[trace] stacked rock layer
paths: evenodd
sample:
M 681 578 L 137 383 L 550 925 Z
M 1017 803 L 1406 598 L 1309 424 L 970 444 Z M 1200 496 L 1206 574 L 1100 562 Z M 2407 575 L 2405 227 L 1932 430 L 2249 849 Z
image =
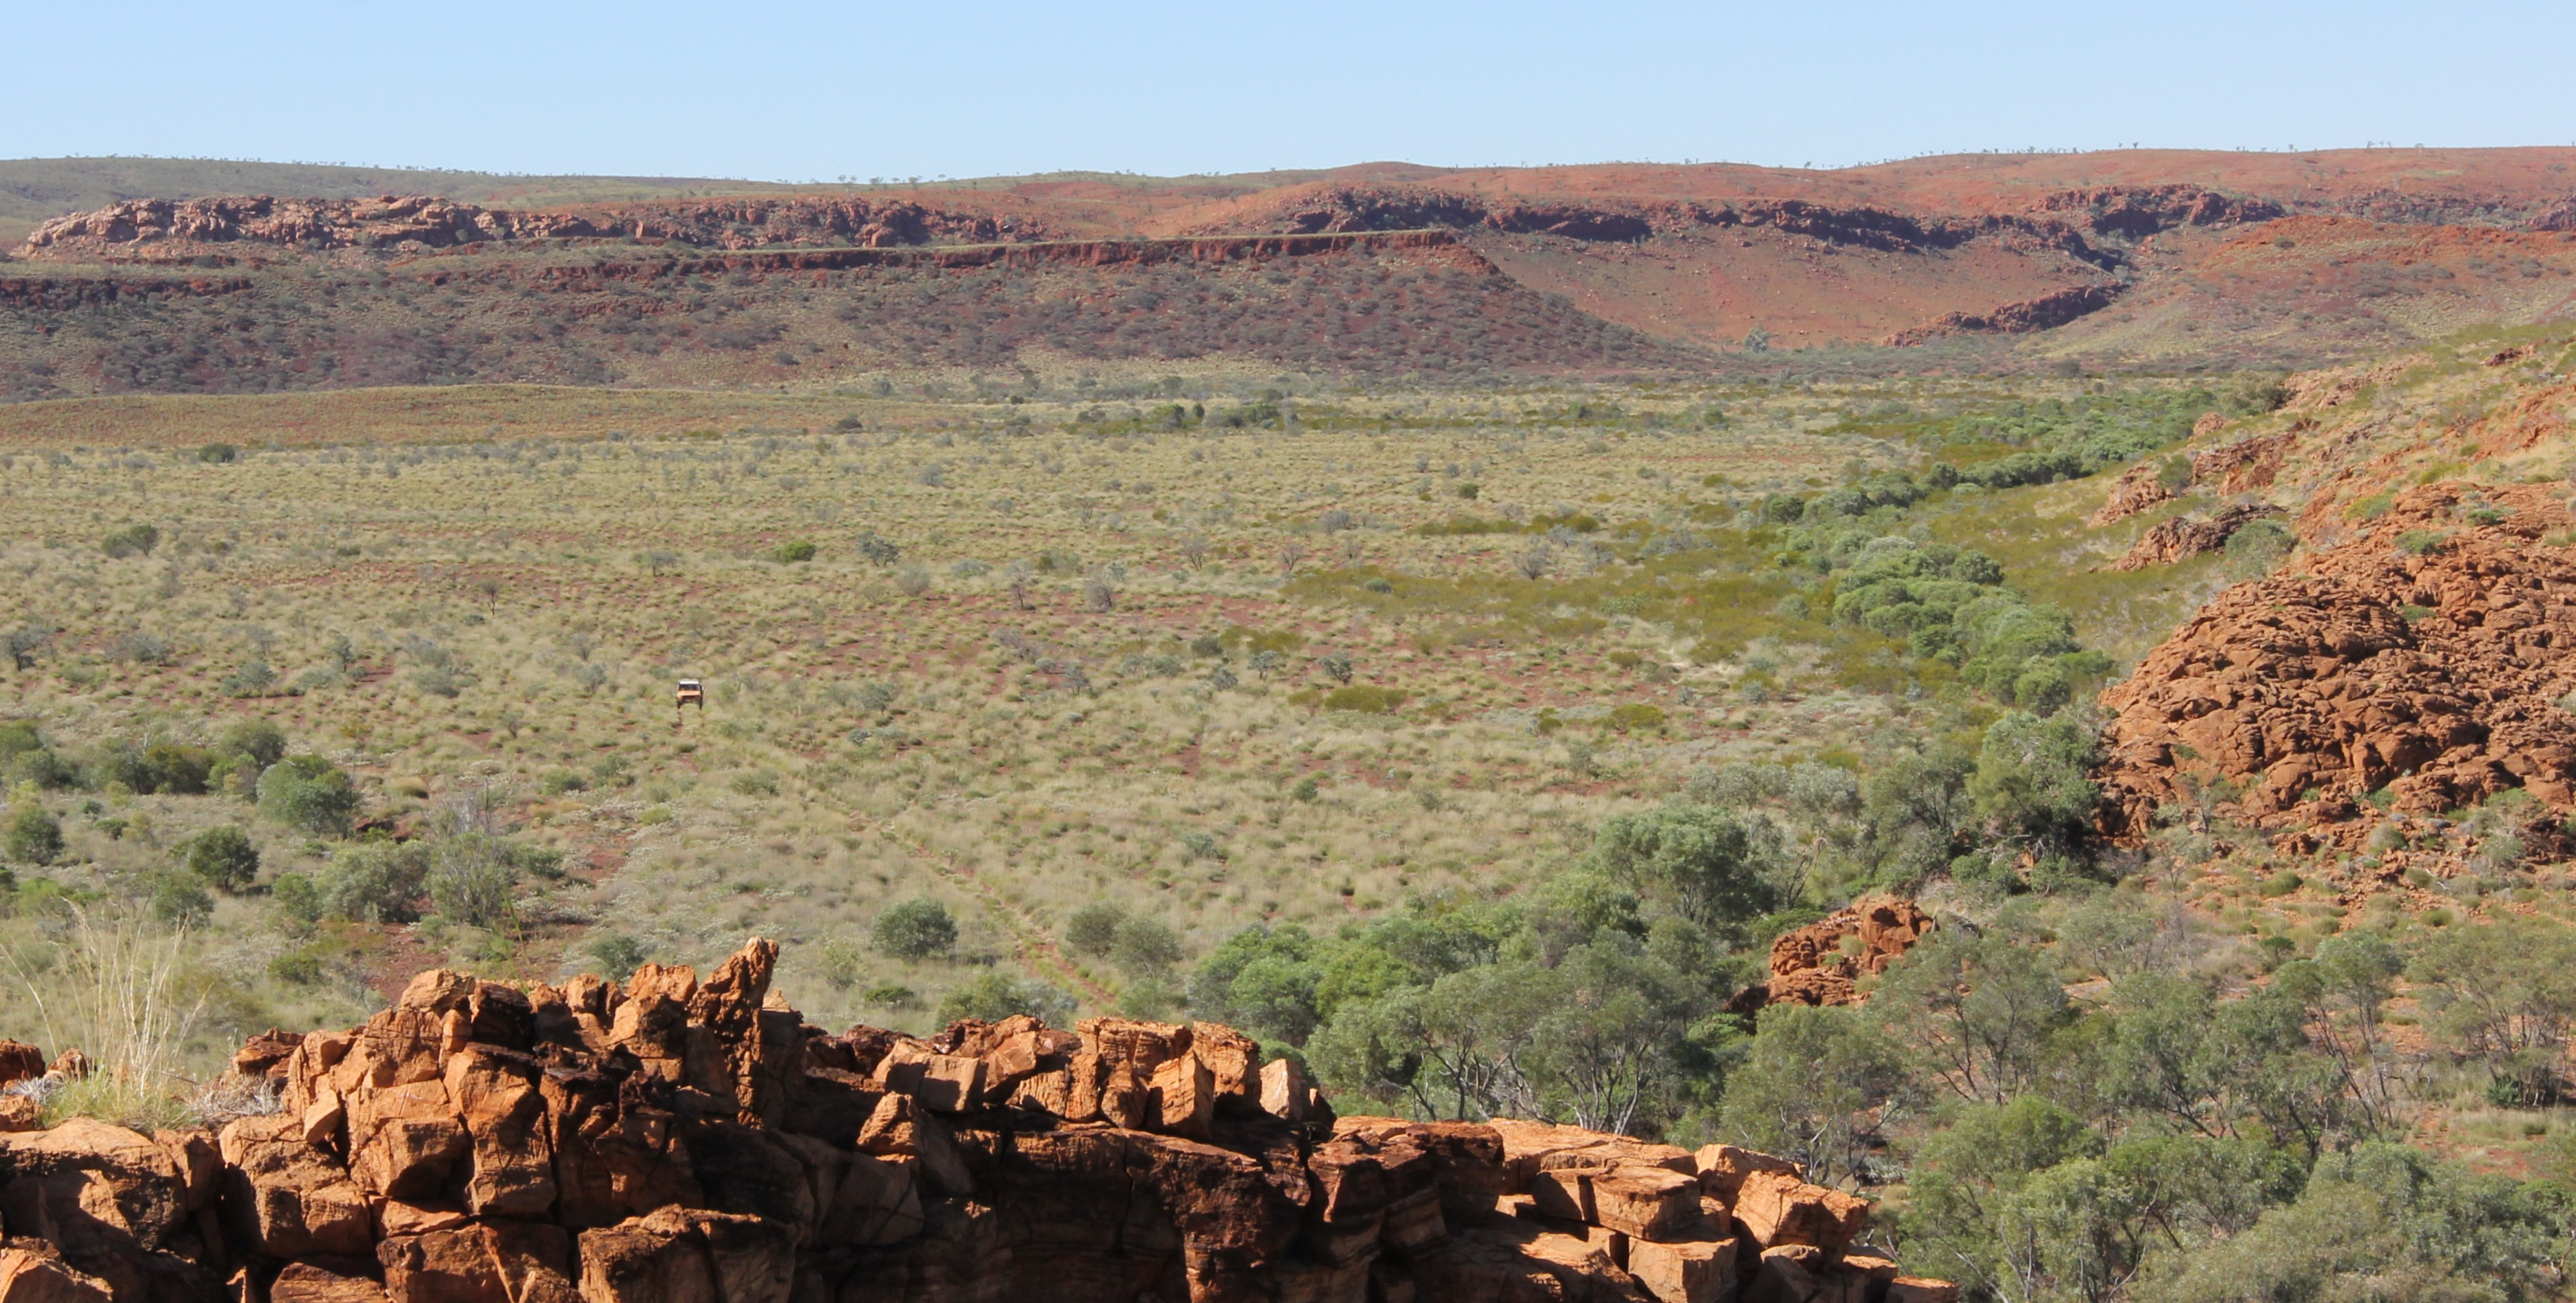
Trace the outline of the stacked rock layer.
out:
M 1868 1205 L 1804 1181 L 1788 1162 L 1717 1145 L 1698 1153 L 1540 1122 L 1436 1123 L 1334 1115 L 1289 1059 L 1263 1065 L 1254 1042 L 1226 1027 L 1092 1019 L 1070 1034 L 1025 1018 L 958 1024 L 926 1041 L 864 1026 L 836 1035 L 806 1024 L 769 991 L 776 945 L 756 940 L 710 975 L 648 965 L 622 986 L 591 978 L 523 989 L 438 970 L 418 976 L 393 1006 L 349 1033 L 265 1034 L 235 1058 L 276 1105 L 207 1130 L 144 1135 L 91 1119 L 0 1135 L 0 1303 L 195 1303 L 876 1303 L 880 1300 L 1260 1300 L 1266 1303 L 1757 1299 L 1908 1303 L 1956 1297 L 1948 1285 L 1899 1278 L 1894 1263 L 1850 1251 Z

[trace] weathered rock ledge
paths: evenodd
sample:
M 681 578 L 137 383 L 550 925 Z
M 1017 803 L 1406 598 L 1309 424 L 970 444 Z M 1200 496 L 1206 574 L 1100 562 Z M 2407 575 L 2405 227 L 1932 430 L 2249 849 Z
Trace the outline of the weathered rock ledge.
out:
M 194 1303 L 873 1303 L 877 1300 L 1262 1300 L 1271 1303 L 1610 1300 L 1915 1303 L 1956 1298 L 1947 1284 L 1898 1278 L 1895 1263 L 1849 1251 L 1868 1212 L 1863 1200 L 1805 1183 L 1786 1161 L 1722 1146 L 1685 1150 L 1539 1122 L 1439 1123 L 1334 1116 L 1290 1061 L 1262 1065 L 1254 1042 L 1227 1027 L 1100 1019 L 1064 1033 L 1025 1018 L 955 1025 L 927 1042 L 865 1026 L 836 1035 L 808 1025 L 769 990 L 776 945 L 755 940 L 708 977 L 648 964 L 622 986 L 593 978 L 523 989 L 438 970 L 419 975 L 393 1006 L 349 1033 L 264 1034 L 234 1060 L 276 1106 L 203 1130 L 144 1135 L 92 1119 L 0 1135 L 0 1303 Z

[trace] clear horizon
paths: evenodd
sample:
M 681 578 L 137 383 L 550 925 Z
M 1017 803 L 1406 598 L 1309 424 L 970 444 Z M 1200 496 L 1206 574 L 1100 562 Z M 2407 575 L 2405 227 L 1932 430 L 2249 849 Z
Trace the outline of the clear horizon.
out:
M 2025 3 L 1938 11 L 1878 3 L 1825 13 L 1647 3 L 1598 6 L 1576 21 L 1535 5 L 1304 8 L 1294 16 L 1215 14 L 1164 4 L 1058 9 L 1008 3 L 960 20 L 891 6 L 786 3 L 753 24 L 716 25 L 665 1 L 520 10 L 476 0 L 442 11 L 436 24 L 317 3 L 255 5 L 212 32 L 197 9 L 148 0 L 122 11 L 114 49 L 102 50 L 93 17 L 56 8 L 17 17 L 25 49 L 85 50 L 101 57 L 24 61 L 0 96 L 0 156 L 212 158 L 555 175 L 673 176 L 792 182 L 1104 172 L 1166 176 L 1324 168 L 1391 159 L 1442 167 L 1715 162 L 1826 169 L 1929 154 L 2123 148 L 2317 150 L 2371 146 L 2485 147 L 2576 144 L 2576 86 L 2562 72 L 2576 45 L 2576 9 L 2521 3 L 2456 4 L 2434 23 L 2418 7 L 2189 4 L 2146 18 Z

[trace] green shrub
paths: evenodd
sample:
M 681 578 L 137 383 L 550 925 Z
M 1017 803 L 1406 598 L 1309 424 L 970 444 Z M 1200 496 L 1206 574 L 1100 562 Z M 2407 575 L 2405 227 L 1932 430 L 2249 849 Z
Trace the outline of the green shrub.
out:
M 149 524 L 138 524 L 109 533 L 102 539 L 101 548 L 111 559 L 150 554 L 160 541 L 160 530 Z
M 1323 699 L 1323 709 L 1371 714 L 1389 713 L 1399 708 L 1407 694 L 1401 691 L 1386 689 L 1371 685 L 1349 685 L 1335 689 Z
M 817 553 L 817 546 L 809 541 L 797 540 L 782 543 L 770 553 L 770 560 L 784 564 L 803 563 L 812 561 Z
M 189 870 L 209 885 L 229 893 L 241 891 L 255 879 L 260 865 L 260 854 L 240 827 L 228 824 L 213 827 L 186 842 L 185 860 Z
M 221 685 L 227 694 L 236 698 L 264 697 L 277 683 L 278 675 L 265 659 L 254 656 L 243 661 L 232 674 L 227 676 Z
M 418 919 L 418 906 L 429 865 L 425 848 L 416 842 L 404 844 L 371 843 L 346 847 L 335 853 L 315 883 L 318 916 L 362 922 L 410 922 Z
M 313 879 L 301 873 L 289 872 L 280 874 L 271 885 L 270 897 L 278 912 L 294 923 L 308 927 L 324 916 L 324 905 L 321 893 Z
M 871 531 L 862 531 L 855 540 L 855 550 L 860 557 L 869 563 L 880 568 L 891 568 L 901 558 L 901 547 L 876 535 Z
M 2226 555 L 2241 573 L 2252 575 L 2267 574 L 2297 545 L 2297 538 L 2287 525 L 2273 519 L 2257 519 L 2246 523 L 2229 536 L 2224 546 Z
M 346 773 L 316 755 L 289 757 L 265 768 L 257 782 L 257 803 L 262 814 L 278 822 L 318 835 L 347 836 L 361 803 L 361 796 Z
M 2044 719 L 2025 711 L 2003 716 L 1987 729 L 1974 772 L 1966 786 L 1977 813 L 2002 835 L 2050 850 L 2069 851 L 2084 844 L 2099 791 L 2087 774 L 2098 757 L 2092 731 L 2066 715 Z
M 1123 972 L 1140 976 L 1164 972 L 1186 957 L 1178 937 L 1169 926 L 1157 920 L 1142 918 L 1128 918 L 1120 923 L 1115 930 L 1111 950 L 1112 959 Z
M 522 879 L 551 853 L 518 844 L 487 827 L 477 815 L 442 810 L 427 841 L 427 865 L 421 881 L 435 911 L 444 918 L 476 927 L 499 928 L 513 919 Z
M 200 462 L 207 464 L 230 464 L 238 459 L 238 450 L 235 445 L 225 442 L 214 442 L 201 446 L 196 456 Z
M 2447 533 L 2441 531 L 2421 530 L 2412 530 L 2401 533 L 2396 540 L 2398 551 L 2411 556 L 2423 556 L 2439 550 L 2448 537 Z
M 192 795 L 205 793 L 218 755 L 209 749 L 166 743 L 138 747 L 129 742 L 112 743 L 94 764 L 94 778 L 98 785 L 119 784 L 138 794 Z
M 955 920 L 946 906 L 936 899 L 916 898 L 891 905 L 880 913 L 872 925 L 871 940 L 876 949 L 891 956 L 916 961 L 947 954 L 954 950 L 958 933 Z
M 898 984 L 888 984 L 870 988 L 861 994 L 861 999 L 869 1005 L 894 1010 L 903 1010 L 919 1008 L 920 996 L 913 988 Z
M 1112 952 L 1120 926 L 1128 920 L 1125 909 L 1109 901 L 1095 901 L 1081 907 L 1068 917 L 1064 930 L 1065 945 L 1076 955 L 1086 958 L 1104 958 Z
M 287 748 L 285 735 L 276 724 L 266 718 L 245 718 L 228 725 L 218 736 L 216 749 L 220 754 L 246 756 L 263 769 L 283 759 Z
M 155 921 L 174 928 L 193 928 L 201 926 L 212 918 L 214 901 L 203 880 L 190 873 L 164 870 L 148 879 L 148 903 Z
M 310 986 L 320 984 L 324 974 L 321 957 L 308 948 L 300 948 L 277 955 L 270 962 L 266 970 L 274 980 L 297 986 Z
M 989 970 L 951 992 L 941 1001 L 935 1016 L 943 1024 L 969 1019 L 991 1022 L 1017 1015 L 1030 1015 L 1052 1026 L 1070 1025 L 1075 1012 L 1075 1002 L 1069 994 L 1043 983 L 1020 980 L 998 970 Z
M 865 972 L 865 956 L 861 947 L 845 938 L 836 937 L 824 942 L 817 950 L 817 969 L 827 984 L 834 990 L 848 990 Z
M 1642 732 L 1662 732 L 1667 724 L 1667 714 L 1656 706 L 1645 703 L 1628 703 L 1611 709 L 1605 720 L 1611 728 L 1621 733 Z
M 22 802 L 11 811 L 5 835 L 5 849 L 10 860 L 25 864 L 48 865 L 60 858 L 66 847 L 59 821 L 41 806 L 32 802 Z
M 618 977 L 630 974 L 645 963 L 648 957 L 645 947 L 633 937 L 620 933 L 607 933 L 592 939 L 584 949 L 607 976 Z

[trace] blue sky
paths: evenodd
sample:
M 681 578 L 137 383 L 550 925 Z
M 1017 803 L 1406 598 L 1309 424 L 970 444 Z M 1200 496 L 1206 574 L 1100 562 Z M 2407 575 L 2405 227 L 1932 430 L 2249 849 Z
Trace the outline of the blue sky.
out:
M 2036 147 L 2322 148 L 2368 144 L 2576 144 L 2576 6 L 2567 3 L 2046 5 L 2040 4 L 1351 4 L 1336 0 L 1284 6 L 771 3 L 767 5 L 382 3 L 60 5 L 11 0 L 0 9 L 14 54 L 0 88 L 0 157 L 145 153 L 537 172 L 736 176 L 762 179 L 1013 174 L 1067 168 L 1178 174 L 1390 160 L 1456 165 L 1691 159 L 1830 166 L 1922 153 Z

